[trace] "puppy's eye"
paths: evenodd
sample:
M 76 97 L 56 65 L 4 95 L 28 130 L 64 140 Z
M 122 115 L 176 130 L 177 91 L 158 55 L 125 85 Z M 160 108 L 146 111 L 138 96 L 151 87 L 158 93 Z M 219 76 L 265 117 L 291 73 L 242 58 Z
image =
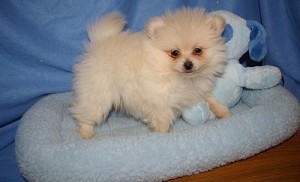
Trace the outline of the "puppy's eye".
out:
M 193 52 L 194 55 L 201 55 L 202 53 L 202 49 L 197 47 L 197 48 L 194 49 Z
M 170 56 L 173 58 L 176 58 L 180 56 L 180 51 L 175 49 L 170 52 Z

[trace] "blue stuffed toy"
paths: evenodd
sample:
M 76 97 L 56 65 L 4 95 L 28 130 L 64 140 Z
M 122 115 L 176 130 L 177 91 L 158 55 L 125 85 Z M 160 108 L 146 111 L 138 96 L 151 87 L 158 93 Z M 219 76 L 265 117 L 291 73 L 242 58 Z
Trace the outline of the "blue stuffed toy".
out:
M 236 15 L 230 12 L 224 11 L 217 11 L 213 13 L 221 16 L 225 19 L 226 23 L 225 29 L 223 35 L 228 55 L 228 60 L 225 72 L 218 80 L 213 93 L 217 100 L 224 105 L 231 107 L 235 106 L 240 99 L 244 88 L 251 89 L 263 89 L 270 88 L 278 84 L 281 79 L 281 73 L 279 69 L 275 67 L 266 65 L 267 66 L 245 67 L 238 62 L 241 56 L 248 51 L 252 60 L 259 62 L 265 57 L 267 51 L 266 42 L 266 32 L 261 24 L 255 21 L 247 21 Z M 202 102 L 190 108 L 189 108 L 183 112 L 182 116 L 185 121 L 193 125 L 202 124 L 209 120 L 214 118 L 214 116 L 206 102 Z

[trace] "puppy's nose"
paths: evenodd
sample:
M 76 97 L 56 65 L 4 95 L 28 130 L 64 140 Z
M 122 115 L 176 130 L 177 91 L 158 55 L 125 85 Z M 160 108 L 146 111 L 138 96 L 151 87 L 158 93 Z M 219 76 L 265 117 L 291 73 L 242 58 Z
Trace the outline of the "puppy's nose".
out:
M 188 60 L 183 64 L 183 68 L 184 67 L 186 71 L 191 71 L 193 68 L 193 63 L 190 61 Z

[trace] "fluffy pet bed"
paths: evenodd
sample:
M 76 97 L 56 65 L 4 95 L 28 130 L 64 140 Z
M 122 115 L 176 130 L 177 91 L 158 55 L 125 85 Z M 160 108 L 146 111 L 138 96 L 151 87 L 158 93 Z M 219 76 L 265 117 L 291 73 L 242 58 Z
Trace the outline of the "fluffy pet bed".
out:
M 118 114 L 113 113 L 101 127 L 97 127 L 97 135 L 92 140 L 82 140 L 76 129 L 76 124 L 68 113 L 68 109 L 71 93 L 65 93 L 49 95 L 34 105 L 24 116 L 18 129 L 16 141 L 16 150 L 17 158 L 21 172 L 28 181 L 135 181 L 159 181 L 205 171 L 239 160 L 247 158 L 278 144 L 289 138 L 298 130 L 300 122 L 299 105 L 296 99 L 287 91 L 280 86 L 265 90 L 245 90 L 239 104 L 232 108 L 233 116 L 221 121 L 212 120 L 203 125 L 191 126 L 180 119 L 169 134 L 151 133 L 144 124 L 131 118 Z

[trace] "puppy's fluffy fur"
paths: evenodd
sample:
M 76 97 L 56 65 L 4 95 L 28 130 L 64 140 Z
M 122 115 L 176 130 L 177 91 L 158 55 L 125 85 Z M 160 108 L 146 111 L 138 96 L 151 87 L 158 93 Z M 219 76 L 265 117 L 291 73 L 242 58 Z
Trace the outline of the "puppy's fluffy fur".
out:
M 84 138 L 90 138 L 94 136 L 94 124 L 100 124 L 105 119 L 112 108 L 120 110 L 146 123 L 155 132 L 168 132 L 176 118 L 180 116 L 183 109 L 199 102 L 203 99 L 209 103 L 211 109 L 219 119 L 230 115 L 229 110 L 217 102 L 211 93 L 217 75 L 223 72 L 226 53 L 221 34 L 224 27 L 224 21 L 221 17 L 207 13 L 203 10 L 183 8 L 174 12 L 168 12 L 164 16 L 151 19 L 146 25 L 144 32 L 132 33 L 123 30 L 125 19 L 120 13 L 115 12 L 105 16 L 88 29 L 90 41 L 80 63 L 75 66 L 74 91 L 74 97 L 70 112 L 78 122 L 80 134 Z

